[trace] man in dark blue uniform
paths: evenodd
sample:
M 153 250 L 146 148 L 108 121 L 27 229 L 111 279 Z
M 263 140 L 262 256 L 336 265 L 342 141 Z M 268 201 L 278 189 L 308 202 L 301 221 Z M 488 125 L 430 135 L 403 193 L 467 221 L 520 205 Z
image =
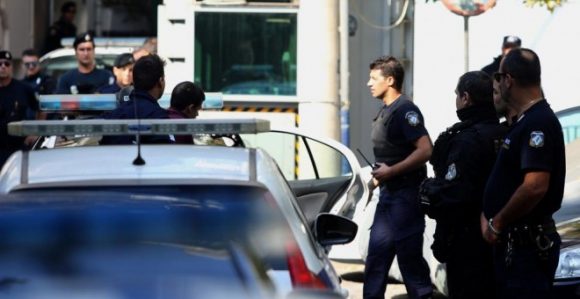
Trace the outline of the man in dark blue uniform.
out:
M 496 158 L 498 148 L 508 128 L 499 124 L 494 107 L 492 78 L 483 71 L 472 71 L 461 76 L 455 90 L 457 114 L 460 121 L 441 133 L 435 143 L 430 161 L 435 173 L 435 178 L 429 178 L 422 183 L 420 190 L 421 202 L 428 215 L 437 222 L 432 249 L 435 257 L 441 262 L 446 264 L 449 297 L 453 299 L 495 299 L 495 285 L 491 246 L 483 240 L 479 224 L 482 207 L 483 190 Z
M 365 264 L 363 295 L 365 299 L 384 298 L 390 266 L 396 255 L 409 298 L 431 298 L 432 288 L 428 266 L 422 255 L 425 220 L 417 199 L 419 186 L 426 176 L 426 163 L 431 155 L 432 145 L 420 111 L 408 96 L 401 93 L 404 76 L 404 70 L 400 62 L 393 57 L 388 56 L 379 58 L 370 64 L 370 78 L 367 84 L 370 88 L 372 95 L 384 103 L 373 122 L 371 135 L 376 162 L 376 166 L 372 172 L 373 178 L 369 183 L 371 191 L 380 185 L 380 196 L 370 234 L 368 254 Z
M 498 158 L 485 188 L 483 212 L 481 218 L 481 228 L 485 239 L 494 246 L 494 261 L 500 298 L 551 298 L 553 279 L 558 262 L 561 239 L 556 230 L 552 216 L 560 207 L 562 202 L 565 178 L 565 152 L 563 135 L 561 125 L 543 95 L 541 85 L 541 70 L 539 58 L 531 49 L 516 49 L 509 52 L 502 60 L 499 71 L 493 75 L 498 84 L 501 97 L 517 114 L 517 121 L 512 124 L 499 153 Z
M 61 39 L 67 37 L 75 37 L 77 32 L 76 24 L 75 26 L 74 21 L 77 12 L 76 7 L 76 3 L 72 1 L 66 1 L 61 7 L 61 15 L 58 21 L 57 21 L 51 26 L 50 26 L 45 47 L 42 53 L 46 53 L 58 48 L 62 48 Z
M 55 94 L 90 94 L 95 93 L 101 87 L 114 84 L 115 79 L 113 75 L 110 71 L 96 68 L 95 53 L 95 46 L 93 36 L 88 33 L 78 35 L 73 44 L 78 64 L 77 68 L 66 72 L 59 78 L 57 88 Z
M 129 100 L 122 102 L 118 108 L 104 115 L 104 119 L 165 119 L 169 118 L 167 111 L 158 105 L 158 100 L 163 94 L 165 88 L 164 69 L 164 63 L 159 56 L 153 54 L 140 58 L 136 63 L 133 70 L 134 89 L 129 96 Z M 130 144 L 135 142 L 135 136 L 104 136 L 100 144 Z M 141 136 L 142 143 L 172 143 L 168 135 L 158 136 Z
M 32 87 L 37 95 L 43 95 L 52 94 L 56 86 L 55 80 L 51 77 L 42 73 L 40 66 L 39 59 L 39 54 L 36 50 L 32 49 L 27 49 L 22 52 L 22 63 L 24 74 L 22 81 Z
M 115 77 L 115 83 L 110 85 L 106 85 L 98 89 L 98 93 L 103 94 L 117 94 L 117 100 L 120 104 L 124 100 L 121 95 L 120 91 L 125 88 L 129 88 L 132 87 L 133 81 L 133 69 L 135 62 L 135 60 L 132 53 L 122 53 L 115 58 L 113 69 L 113 73 Z
M 0 168 L 12 153 L 23 148 L 25 144 L 31 143 L 33 141 L 22 137 L 8 136 L 7 127 L 8 122 L 19 121 L 25 119 L 33 119 L 33 115 L 38 112 L 38 104 L 33 90 L 27 85 L 17 80 L 13 79 L 13 73 L 12 56 L 10 52 L 6 51 L 0 51 Z M 34 112 L 31 115 L 30 111 Z

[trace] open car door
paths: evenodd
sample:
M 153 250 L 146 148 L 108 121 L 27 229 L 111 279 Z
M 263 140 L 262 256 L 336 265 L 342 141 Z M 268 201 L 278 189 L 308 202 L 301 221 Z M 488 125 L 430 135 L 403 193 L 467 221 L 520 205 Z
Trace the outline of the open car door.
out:
M 330 138 L 311 135 L 294 128 L 281 129 L 275 128 L 270 132 L 253 135 L 242 135 L 243 142 L 246 147 L 260 147 L 266 150 L 276 161 L 294 193 L 301 209 L 310 224 L 312 224 L 319 213 L 332 213 L 351 218 L 358 201 L 366 197 L 368 190 L 360 175 L 361 169 L 358 161 L 351 150 L 342 144 Z

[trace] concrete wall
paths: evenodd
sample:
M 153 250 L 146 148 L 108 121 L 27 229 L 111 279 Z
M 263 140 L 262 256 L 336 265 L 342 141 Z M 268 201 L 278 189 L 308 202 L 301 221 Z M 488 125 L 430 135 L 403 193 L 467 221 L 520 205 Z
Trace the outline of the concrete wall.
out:
M 522 40 L 522 47 L 530 48 L 538 53 L 542 66 L 542 79 L 546 97 L 554 110 L 558 111 L 571 106 L 580 105 L 580 96 L 577 90 L 580 79 L 577 72 L 580 67 L 580 45 L 577 41 L 580 36 L 580 0 L 569 0 L 551 14 L 545 7 L 528 8 L 520 1 L 500 0 L 494 9 L 479 16 L 469 19 L 470 53 L 469 70 L 477 70 L 491 62 L 493 57 L 499 55 L 503 36 L 510 34 L 519 36 Z M 464 71 L 463 18 L 451 13 L 440 3 L 417 1 L 415 9 L 414 97 L 416 102 L 425 114 L 427 125 L 432 138 L 436 138 L 440 132 L 457 120 L 455 109 L 455 96 L 454 91 L 458 78 Z

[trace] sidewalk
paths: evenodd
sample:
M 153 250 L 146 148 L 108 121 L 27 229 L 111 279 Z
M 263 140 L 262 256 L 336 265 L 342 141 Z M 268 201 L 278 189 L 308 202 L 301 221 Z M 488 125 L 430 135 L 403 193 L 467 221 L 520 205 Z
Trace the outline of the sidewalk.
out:
M 364 265 L 362 264 L 347 263 L 332 261 L 332 263 L 337 272 L 342 277 L 342 286 L 349 290 L 350 299 L 363 299 L 362 293 L 363 281 Z M 385 296 L 385 299 L 407 299 L 405 287 L 403 284 L 397 282 L 389 283 Z M 434 294 L 434 299 L 445 299 L 446 297 L 438 293 Z

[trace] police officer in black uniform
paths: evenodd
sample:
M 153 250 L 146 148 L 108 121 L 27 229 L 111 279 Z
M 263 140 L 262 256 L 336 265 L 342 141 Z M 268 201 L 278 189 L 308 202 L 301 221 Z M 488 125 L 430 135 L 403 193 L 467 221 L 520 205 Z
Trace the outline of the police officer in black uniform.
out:
M 22 81 L 32 87 L 37 95 L 44 95 L 51 94 L 55 91 L 56 84 L 55 80 L 51 77 L 47 75 L 42 73 L 39 60 L 40 57 L 38 52 L 33 49 L 27 49 L 22 52 L 22 64 L 24 71 L 24 76 Z
M 562 202 L 565 178 L 565 152 L 562 128 L 557 118 L 542 94 L 540 61 L 536 53 L 529 49 L 516 49 L 509 52 L 502 60 L 499 71 L 493 77 L 499 84 L 500 97 L 517 113 L 517 122 L 511 125 L 510 130 L 502 145 L 497 159 L 485 189 L 483 211 L 481 218 L 481 227 L 485 240 L 494 245 L 494 261 L 500 298 L 551 298 L 552 287 L 555 271 L 558 263 L 561 239 L 556 230 L 552 216 L 560 207 Z
M 77 68 L 68 71 L 59 78 L 57 88 L 55 93 L 60 94 L 91 94 L 96 92 L 101 87 L 114 84 L 115 80 L 114 76 L 110 71 L 96 68 L 94 37 L 87 32 L 76 37 L 73 44 L 78 64 Z
M 0 168 L 12 153 L 23 148 L 26 143 L 31 143 L 25 138 L 12 136 L 8 135 L 7 128 L 7 124 L 14 121 L 19 121 L 25 119 L 32 119 L 35 117 L 30 117 L 30 111 L 38 112 L 38 104 L 33 90 L 27 85 L 18 80 L 13 79 L 13 73 L 12 56 L 10 52 L 6 51 L 0 51 Z
M 432 249 L 435 257 L 441 262 L 446 264 L 449 297 L 453 299 L 491 299 L 495 297 L 493 273 L 492 248 L 482 238 L 480 227 L 483 191 L 488 177 L 495 162 L 499 145 L 508 128 L 500 125 L 493 103 L 493 87 L 492 78 L 483 71 L 466 72 L 460 77 L 455 91 L 457 114 L 460 121 L 441 133 L 435 143 L 430 161 L 433 166 L 435 177 L 427 179 L 421 185 L 420 192 L 421 202 L 428 215 L 437 222 Z
M 390 56 L 384 56 L 370 63 L 370 78 L 367 84 L 370 88 L 372 95 L 384 104 L 374 120 L 371 135 L 376 163 L 376 168 L 372 171 L 373 179 L 368 183 L 371 190 L 380 185 L 380 196 L 370 234 L 368 254 L 365 264 L 363 295 L 365 299 L 376 298 L 384 298 L 389 269 L 396 255 L 409 298 L 431 298 L 432 288 L 428 266 L 422 255 L 425 220 L 417 200 L 419 185 L 426 177 L 426 163 L 430 157 L 432 149 L 431 141 L 426 130 L 421 112 L 408 96 L 401 93 L 404 76 L 404 69 L 398 60 Z
M 61 7 L 61 15 L 59 19 L 51 26 L 50 26 L 45 47 L 42 53 L 46 53 L 51 51 L 62 47 L 61 39 L 67 37 L 75 37 L 77 33 L 77 29 L 74 23 L 74 19 L 76 15 L 76 3 L 72 1 L 66 1 Z
M 154 54 L 150 54 L 139 59 L 135 64 L 133 69 L 134 89 L 129 96 L 129 100 L 122 102 L 118 108 L 104 115 L 104 119 L 165 119 L 169 118 L 168 112 L 158 104 L 158 100 L 163 94 L 165 88 L 164 69 L 164 62 L 160 57 Z M 130 144 L 135 142 L 135 136 L 104 136 L 100 144 Z M 168 134 L 161 136 L 141 136 L 141 143 L 172 143 Z
M 518 36 L 509 35 L 508 36 L 504 36 L 501 51 L 501 55 L 496 56 L 491 63 L 483 67 L 481 70 L 485 72 L 491 76 L 499 70 L 500 63 L 502 59 L 510 50 L 520 48 L 521 46 L 521 40 Z

